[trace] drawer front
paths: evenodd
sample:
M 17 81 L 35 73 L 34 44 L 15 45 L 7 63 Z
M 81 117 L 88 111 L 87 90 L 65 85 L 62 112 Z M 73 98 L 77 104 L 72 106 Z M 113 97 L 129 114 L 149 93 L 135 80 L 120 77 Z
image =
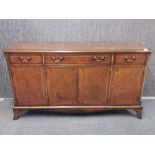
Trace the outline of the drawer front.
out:
M 55 55 L 49 55 L 45 56 L 45 60 L 46 64 L 109 64 L 111 61 L 111 55 L 109 54 L 104 54 L 100 55 L 96 54 L 97 55 L 93 54 L 91 55 L 72 55 L 74 56 L 68 55 L 63 55 L 59 56 Z
M 42 62 L 42 56 L 40 55 L 34 55 L 28 54 L 30 55 L 26 54 L 20 54 L 16 55 L 11 55 L 9 56 L 10 62 L 10 63 L 15 64 L 41 64 Z
M 59 55 L 61 56 L 55 55 L 49 55 L 45 56 L 45 63 L 48 64 L 71 64 L 78 63 L 78 57 L 76 56 L 69 56 Z
M 114 64 L 127 65 L 135 65 L 133 64 L 138 65 L 142 65 L 146 64 L 147 59 L 147 55 L 145 54 L 116 54 L 114 60 Z
M 98 54 L 95 55 L 94 53 L 93 55 L 87 56 L 88 55 L 83 56 L 79 56 L 79 63 L 87 64 L 91 63 L 89 64 L 110 64 L 111 62 L 111 55 L 109 54 L 96 55 Z

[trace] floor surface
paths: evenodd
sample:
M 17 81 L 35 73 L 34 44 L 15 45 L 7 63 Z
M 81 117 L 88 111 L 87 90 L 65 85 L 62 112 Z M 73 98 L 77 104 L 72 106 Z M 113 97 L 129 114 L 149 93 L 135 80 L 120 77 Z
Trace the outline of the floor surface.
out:
M 155 100 L 143 100 L 142 104 L 144 108 L 143 111 L 143 119 L 141 120 L 136 118 L 135 112 L 131 110 L 119 110 L 105 111 L 103 112 L 84 115 L 70 115 L 50 112 L 48 111 L 31 111 L 27 113 L 15 121 L 13 120 L 12 103 L 12 99 L 6 99 L 0 103 L 0 134 L 3 135 L 49 135 L 47 134 L 54 135 L 138 135 L 136 134 L 144 135 L 155 134 Z

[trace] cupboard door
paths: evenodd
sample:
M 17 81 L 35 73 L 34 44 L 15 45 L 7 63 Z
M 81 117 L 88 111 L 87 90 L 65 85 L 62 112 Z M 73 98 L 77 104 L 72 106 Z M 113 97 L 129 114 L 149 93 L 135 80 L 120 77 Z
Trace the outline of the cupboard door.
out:
M 47 85 L 48 89 L 49 105 L 59 106 L 63 106 L 76 105 L 77 99 L 77 70 L 75 67 L 63 66 L 54 66 L 50 67 L 47 67 Z
M 13 65 L 15 66 L 11 66 L 12 78 L 15 92 L 16 96 L 16 101 L 15 105 L 24 106 L 41 106 L 46 105 L 46 101 L 45 97 L 46 97 L 45 93 L 44 78 L 44 74 L 43 67 L 39 66 L 24 65 L 18 66 L 20 65 Z
M 141 94 L 142 84 L 144 73 L 144 67 L 142 66 L 136 66 L 132 65 L 134 66 L 114 66 L 113 69 L 112 76 L 111 89 L 111 93 L 110 104 L 115 105 L 135 105 L 140 104 L 140 100 Z
M 110 70 L 110 66 L 87 66 L 79 68 L 79 80 L 78 78 L 79 84 L 79 101 L 81 105 L 106 105 L 108 102 L 108 92 L 109 88 Z

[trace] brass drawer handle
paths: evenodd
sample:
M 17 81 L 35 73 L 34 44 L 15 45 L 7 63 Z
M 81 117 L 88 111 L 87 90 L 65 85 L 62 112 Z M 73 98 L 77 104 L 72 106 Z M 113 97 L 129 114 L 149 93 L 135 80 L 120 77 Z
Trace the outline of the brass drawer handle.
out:
M 31 61 L 31 57 L 29 56 L 19 56 L 19 60 L 23 63 L 27 63 Z
M 136 56 L 132 56 L 130 57 L 126 56 L 124 57 L 125 61 L 129 62 L 133 62 L 136 58 Z
M 51 59 L 56 63 L 62 62 L 61 61 L 65 58 L 62 56 L 59 57 L 59 56 L 54 57 L 56 56 L 52 56 Z
M 105 58 L 106 57 L 95 56 L 91 58 L 93 59 L 93 60 L 99 63 L 102 62 Z

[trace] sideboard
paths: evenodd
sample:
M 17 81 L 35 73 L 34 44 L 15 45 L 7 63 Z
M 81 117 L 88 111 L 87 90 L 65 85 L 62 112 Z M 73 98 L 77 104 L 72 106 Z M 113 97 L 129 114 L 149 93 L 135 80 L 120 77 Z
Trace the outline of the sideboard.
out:
M 67 42 L 65 43 L 61 42 L 45 43 L 34 43 L 30 42 L 28 43 L 17 43 L 9 48 L 3 49 L 7 61 L 14 94 L 15 97 L 13 110 L 14 114 L 14 119 L 18 119 L 22 112 L 26 110 L 36 109 L 46 109 L 71 112 L 87 112 L 111 109 L 133 109 L 136 113 L 138 118 L 142 118 L 142 111 L 141 98 L 146 70 L 151 51 L 140 44 L 136 43 L 91 43 L 71 43 Z

